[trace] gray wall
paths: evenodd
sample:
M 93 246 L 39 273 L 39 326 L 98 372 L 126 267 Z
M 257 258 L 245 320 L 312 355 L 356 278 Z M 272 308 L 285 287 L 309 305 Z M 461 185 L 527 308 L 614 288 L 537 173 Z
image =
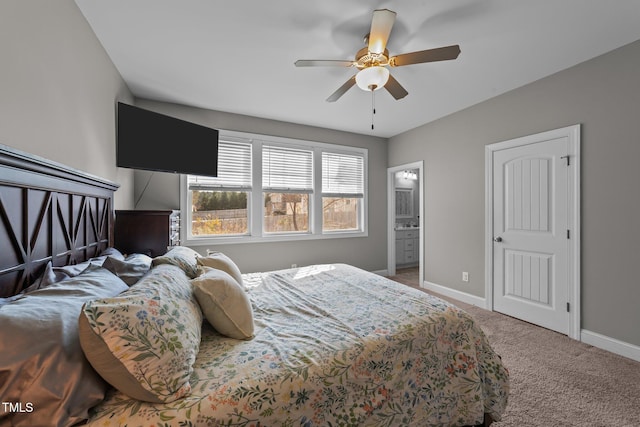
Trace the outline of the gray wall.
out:
M 386 269 L 386 223 L 387 219 L 386 196 L 387 140 L 385 139 L 245 116 L 141 99 L 135 100 L 137 106 L 214 128 L 290 138 L 303 139 L 320 142 L 368 148 L 369 178 L 369 197 L 368 201 L 369 215 L 369 236 L 365 237 L 288 242 L 241 244 L 193 247 L 202 253 L 208 248 L 224 252 L 237 262 L 243 272 L 263 271 L 290 267 L 294 263 L 301 265 L 336 262 L 348 263 L 370 271 Z M 179 209 L 179 176 L 174 174 L 141 172 L 135 174 L 136 200 L 140 199 L 137 209 Z M 146 185 L 146 190 L 141 198 L 140 193 Z
M 30 153 L 53 160 L 121 184 L 121 188 L 116 193 L 115 205 L 120 208 L 131 208 L 133 199 L 133 172 L 115 167 L 115 100 L 131 101 L 133 97 L 73 0 L 39 1 L 3 0 L 0 5 L 0 143 Z
M 581 169 L 581 256 L 582 328 L 640 346 L 640 280 L 635 269 L 640 265 L 640 166 L 640 132 L 638 127 L 640 114 L 640 40 L 597 58 L 392 138 L 389 143 L 389 165 L 394 166 L 423 159 L 425 163 L 425 272 L 427 281 L 479 296 L 484 296 L 484 145 L 575 124 L 581 124 L 582 149 Z M 463 283 L 460 276 L 463 270 L 470 272 L 470 283 Z

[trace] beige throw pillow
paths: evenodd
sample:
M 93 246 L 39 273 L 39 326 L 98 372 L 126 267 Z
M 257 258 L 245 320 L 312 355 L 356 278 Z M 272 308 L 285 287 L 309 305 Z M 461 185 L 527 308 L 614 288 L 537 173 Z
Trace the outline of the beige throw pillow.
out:
M 250 301 L 244 290 L 231 275 L 221 270 L 205 267 L 205 273 L 191 281 L 196 298 L 205 317 L 212 326 L 221 334 L 236 339 L 248 339 L 253 337 L 254 331 L 253 313 Z
M 219 252 L 213 252 L 204 257 L 198 257 L 197 260 L 198 265 L 202 266 L 211 267 L 225 272 L 235 279 L 236 282 L 242 287 L 244 287 L 242 275 L 240 270 L 236 264 L 227 256 L 223 253 Z
M 198 274 L 198 269 L 197 258 L 200 254 L 189 247 L 181 246 L 175 246 L 164 255 L 153 258 L 152 265 L 153 266 L 164 264 L 168 264 L 177 266 L 181 268 L 189 278 L 195 278 Z

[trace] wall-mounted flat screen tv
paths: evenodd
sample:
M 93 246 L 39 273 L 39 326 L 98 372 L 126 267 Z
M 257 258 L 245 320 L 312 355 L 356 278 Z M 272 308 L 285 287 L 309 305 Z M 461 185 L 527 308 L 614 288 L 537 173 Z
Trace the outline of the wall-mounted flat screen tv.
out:
M 117 166 L 127 168 L 196 175 L 217 176 L 218 140 L 219 134 L 218 130 L 147 110 L 122 103 L 117 103 Z

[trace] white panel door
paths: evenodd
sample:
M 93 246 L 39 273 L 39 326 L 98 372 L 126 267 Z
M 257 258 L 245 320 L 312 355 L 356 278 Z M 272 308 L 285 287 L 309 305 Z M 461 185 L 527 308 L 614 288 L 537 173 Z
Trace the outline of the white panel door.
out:
M 569 247 L 569 188 L 567 158 L 568 148 L 567 136 L 555 138 L 493 152 L 493 269 L 494 279 L 493 304 L 495 310 L 565 334 L 569 333 L 569 284 L 570 280 Z

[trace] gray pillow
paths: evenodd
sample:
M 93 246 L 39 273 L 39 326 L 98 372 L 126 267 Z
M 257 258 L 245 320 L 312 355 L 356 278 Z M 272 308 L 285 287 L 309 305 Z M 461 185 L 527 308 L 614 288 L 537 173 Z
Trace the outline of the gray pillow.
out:
M 110 256 L 117 259 L 121 261 L 125 259 L 124 255 L 117 249 L 113 247 L 110 247 L 106 249 L 99 255 L 102 256 Z
M 151 268 L 152 258 L 143 254 L 132 254 L 126 257 L 128 258 L 122 260 L 109 256 L 107 257 L 102 266 L 118 276 L 127 284 L 130 286 L 138 282 Z
M 101 255 L 78 264 L 68 265 L 57 267 L 53 267 L 51 261 L 47 263 L 43 272 L 34 282 L 34 283 L 23 291 L 23 293 L 29 293 L 35 290 L 45 288 L 50 285 L 61 281 L 67 278 L 76 276 L 80 274 L 92 264 L 102 265 L 107 256 L 105 255 Z
M 39 289 L 43 289 L 53 284 L 61 281 L 67 278 L 77 276 L 87 268 L 88 268 L 90 264 L 89 260 L 79 264 L 70 265 L 59 267 L 53 267 L 50 260 L 46 265 L 42 274 L 34 282 L 34 283 L 23 291 L 25 293 L 29 293 Z
M 91 265 L 80 274 L 32 292 L 3 306 L 0 315 L 0 396 L 1 402 L 30 403 L 34 410 L 30 412 L 0 413 L 0 425 L 7 421 L 14 427 L 42 425 L 68 426 L 83 421 L 88 417 L 88 410 L 104 399 L 107 383 L 94 371 L 81 350 L 78 332 L 78 318 L 84 302 L 95 299 L 114 296 L 129 288 L 122 280 L 101 266 Z

